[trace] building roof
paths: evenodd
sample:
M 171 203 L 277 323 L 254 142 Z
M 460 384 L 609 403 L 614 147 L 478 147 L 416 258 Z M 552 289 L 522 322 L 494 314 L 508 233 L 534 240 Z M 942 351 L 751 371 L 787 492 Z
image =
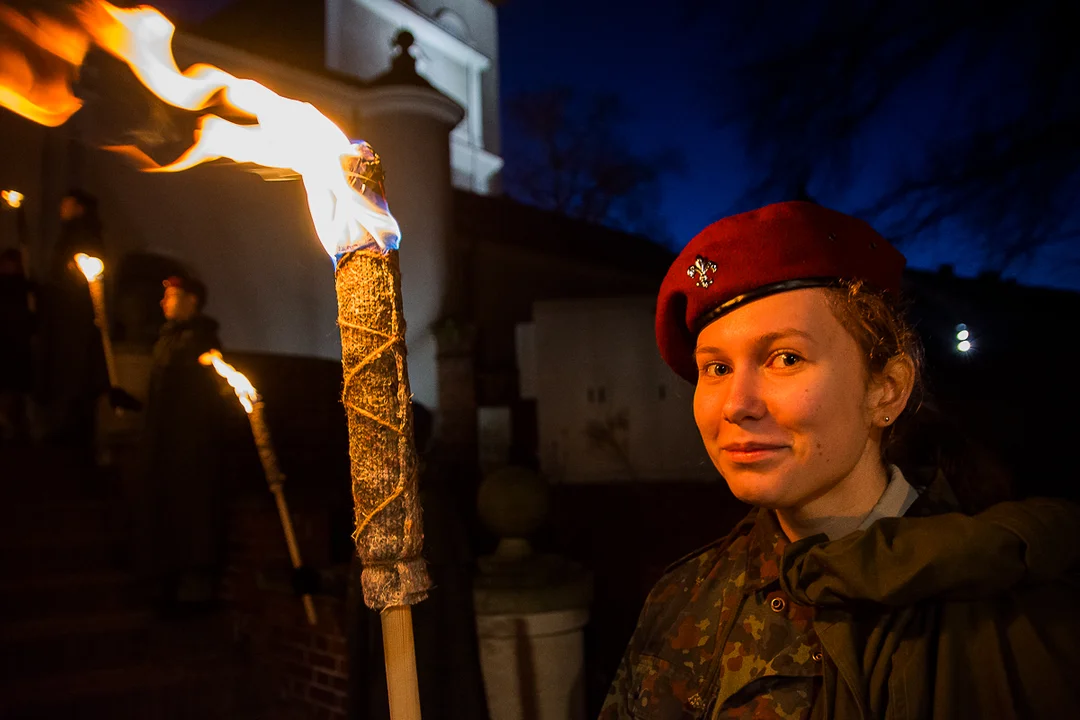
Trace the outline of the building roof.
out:
M 644 236 L 631 234 L 573 219 L 520 203 L 504 196 L 482 196 L 463 191 L 454 191 L 454 220 L 457 230 L 474 240 L 518 247 L 542 254 L 565 256 L 642 275 L 643 279 L 655 279 L 657 286 L 677 254 Z

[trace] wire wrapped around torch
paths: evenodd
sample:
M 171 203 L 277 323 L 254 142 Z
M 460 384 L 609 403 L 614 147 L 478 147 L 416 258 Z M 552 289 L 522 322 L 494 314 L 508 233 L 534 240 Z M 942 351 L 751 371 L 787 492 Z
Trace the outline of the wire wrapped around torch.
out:
M 410 605 L 425 599 L 431 583 L 421 554 L 423 534 L 417 491 L 418 463 L 413 440 L 411 396 L 407 372 L 405 332 L 398 253 L 372 244 L 345 254 L 337 261 L 335 277 L 339 311 L 338 320 L 342 344 L 343 380 L 343 402 L 347 412 L 356 523 L 354 537 L 363 566 L 362 585 L 366 604 L 377 610 L 392 606 Z M 378 156 L 365 144 L 343 162 L 351 185 L 358 192 L 383 203 L 382 170 Z

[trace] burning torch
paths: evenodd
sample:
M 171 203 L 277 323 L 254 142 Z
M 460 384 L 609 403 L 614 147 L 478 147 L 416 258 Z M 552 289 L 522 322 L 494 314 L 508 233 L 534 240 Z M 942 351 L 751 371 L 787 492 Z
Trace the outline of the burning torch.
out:
M 23 265 L 23 271 L 25 275 L 29 275 L 29 249 L 27 237 L 26 220 L 24 203 L 25 197 L 22 192 L 12 189 L 0 191 L 0 198 L 9 208 L 15 212 L 16 222 L 16 232 Z
M 87 281 L 94 312 L 94 320 L 100 332 L 105 358 L 110 387 L 119 387 L 118 377 L 107 319 L 105 304 L 105 298 L 102 278 L 104 270 L 104 262 L 100 259 L 83 253 L 79 253 L 74 256 L 75 262 Z
M 344 385 L 342 398 L 347 412 L 356 526 L 354 537 L 363 565 L 361 580 L 365 602 L 381 614 L 392 719 L 420 717 L 410 606 L 426 598 L 430 583 L 425 563 L 420 556 L 423 538 L 421 516 L 417 495 L 418 463 L 413 440 L 411 394 L 408 380 L 398 252 L 399 233 L 392 232 L 377 236 L 371 234 L 346 240 L 337 248 L 335 282 L 338 299 Z M 378 157 L 367 143 L 359 143 L 341 160 L 351 189 L 373 207 L 386 211 L 383 171 Z
M 0 192 L 0 198 L 13 209 L 17 209 L 21 208 L 24 195 L 16 190 L 4 190 Z
M 258 83 L 201 63 L 180 72 L 170 46 L 175 26 L 151 7 L 121 9 L 102 0 L 85 0 L 76 6 L 76 23 L 61 32 L 38 23 L 43 32 L 27 36 L 36 46 L 77 67 L 89 41 L 126 63 L 142 83 L 161 100 L 177 108 L 204 113 L 198 120 L 197 140 L 178 160 L 155 171 L 181 171 L 218 158 L 294 171 L 302 178 L 315 231 L 334 264 L 342 345 L 343 399 L 347 412 L 358 553 L 364 564 L 362 579 L 365 603 L 381 613 L 391 720 L 417 720 L 420 716 L 410 605 L 425 599 L 430 582 L 421 556 L 422 526 L 417 491 L 418 464 L 414 447 L 397 250 L 401 231 L 384 203 L 381 162 L 368 145 L 352 143 L 341 129 L 311 104 L 281 96 Z M 58 76 L 47 94 L 31 85 L 12 83 L 0 97 L 0 103 L 38 122 L 59 124 L 78 109 L 67 76 Z M 255 122 L 234 123 L 212 112 L 219 103 Z M 17 30 L 28 23 L 7 23 Z M 65 33 L 77 39 L 67 43 Z
M 280 469 L 263 413 L 263 400 L 246 376 L 224 361 L 220 352 L 214 349 L 198 357 L 201 364 L 211 366 L 233 389 L 247 415 L 268 486 L 275 499 L 290 558 L 294 568 L 302 567 L 302 560 L 284 493 L 285 475 Z M 317 615 L 311 594 L 303 594 L 302 600 L 309 624 L 317 625 Z

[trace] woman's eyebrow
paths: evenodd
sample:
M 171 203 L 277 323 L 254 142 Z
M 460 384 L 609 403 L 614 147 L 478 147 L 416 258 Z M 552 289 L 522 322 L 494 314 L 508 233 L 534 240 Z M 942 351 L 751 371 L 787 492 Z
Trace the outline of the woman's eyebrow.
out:
M 756 342 L 759 344 L 768 344 L 778 340 L 793 336 L 802 338 L 809 341 L 813 342 L 813 337 L 807 332 L 794 328 L 786 328 L 761 335 Z
M 785 328 L 771 332 L 766 333 L 754 339 L 753 344 L 756 346 L 763 346 L 788 337 L 800 337 L 810 342 L 814 342 L 814 338 L 807 332 L 794 328 Z M 713 346 L 700 346 L 695 349 L 694 354 L 696 356 L 722 353 L 721 348 Z

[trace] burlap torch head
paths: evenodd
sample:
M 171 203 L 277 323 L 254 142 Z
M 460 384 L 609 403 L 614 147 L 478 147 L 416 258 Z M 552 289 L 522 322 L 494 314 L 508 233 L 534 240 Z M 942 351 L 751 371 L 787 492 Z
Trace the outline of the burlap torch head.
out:
M 383 250 L 374 241 L 338 256 L 335 273 L 343 363 L 343 402 L 347 413 L 356 528 L 354 537 L 363 566 L 362 585 L 366 605 L 376 610 L 397 605 L 412 605 L 426 598 L 431 583 L 421 554 L 423 534 L 420 506 L 417 496 L 418 466 L 413 437 L 411 397 L 407 371 L 405 333 L 398 254 L 394 249 Z M 379 158 L 365 142 L 357 145 L 356 155 L 344 157 L 343 164 L 353 189 L 384 209 L 383 172 Z

